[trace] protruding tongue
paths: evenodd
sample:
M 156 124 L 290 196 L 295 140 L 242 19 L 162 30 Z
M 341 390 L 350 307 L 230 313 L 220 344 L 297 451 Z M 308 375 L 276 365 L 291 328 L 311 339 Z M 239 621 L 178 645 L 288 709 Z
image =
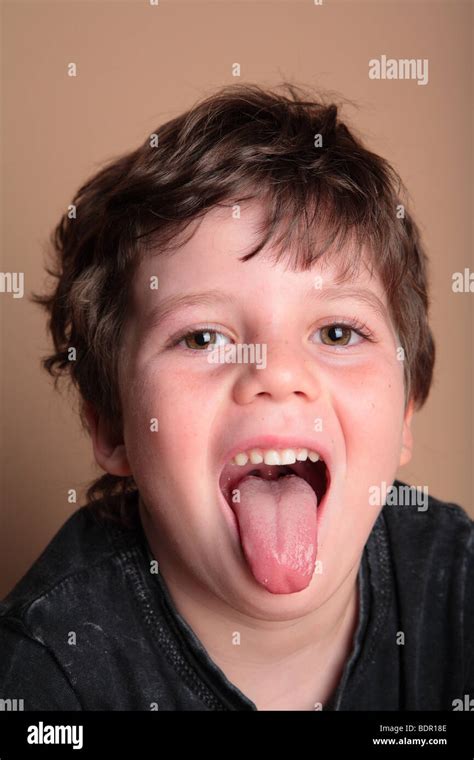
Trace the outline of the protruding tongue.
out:
M 242 545 L 247 561 L 256 580 L 273 594 L 285 594 L 297 592 L 307 587 L 313 575 L 317 551 L 317 498 L 311 486 L 302 478 L 295 475 L 289 475 L 273 480 L 268 480 L 248 474 L 238 485 L 241 501 L 232 505 L 238 520 Z

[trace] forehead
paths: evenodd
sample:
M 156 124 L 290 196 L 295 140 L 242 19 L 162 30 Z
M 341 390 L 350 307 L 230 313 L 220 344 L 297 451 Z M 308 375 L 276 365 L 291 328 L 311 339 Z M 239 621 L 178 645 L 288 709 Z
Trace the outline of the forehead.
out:
M 255 257 L 243 262 L 242 257 L 251 252 L 262 239 L 265 219 L 265 206 L 260 202 L 251 202 L 214 207 L 199 219 L 193 221 L 173 245 L 173 250 L 163 250 L 158 246 L 145 254 L 136 272 L 133 285 L 133 301 L 138 312 L 154 310 L 158 301 L 165 309 L 167 300 L 180 298 L 185 299 L 193 294 L 208 293 L 210 302 L 215 295 L 216 300 L 240 297 L 244 299 L 265 291 L 272 293 L 315 296 L 328 301 L 343 297 L 359 296 L 377 309 L 385 309 L 387 305 L 386 294 L 368 250 L 363 250 L 358 264 L 348 276 L 345 265 L 356 260 L 351 241 L 339 251 L 326 253 L 307 270 L 295 270 L 295 247 L 284 250 L 280 260 L 276 256 L 277 249 L 271 240 Z M 158 282 L 154 289 L 149 285 L 153 277 Z

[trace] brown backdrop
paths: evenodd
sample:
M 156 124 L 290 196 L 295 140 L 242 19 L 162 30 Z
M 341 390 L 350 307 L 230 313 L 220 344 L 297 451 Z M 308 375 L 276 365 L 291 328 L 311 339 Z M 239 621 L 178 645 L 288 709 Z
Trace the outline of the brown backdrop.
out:
M 309 0 L 285 2 L 165 2 L 152 7 L 147 0 L 131 2 L 48 2 L 3 2 L 2 120 L 3 134 L 2 272 L 25 272 L 25 297 L 21 300 L 0 292 L 2 320 L 1 377 L 2 484 L 1 491 L 0 597 L 10 589 L 69 515 L 82 503 L 84 487 L 97 472 L 89 442 L 80 430 L 71 396 L 56 396 L 38 361 L 48 350 L 43 314 L 26 297 L 45 285 L 44 252 L 47 237 L 80 184 L 107 159 L 134 147 L 162 123 L 221 85 L 238 81 L 272 85 L 286 80 L 331 90 L 358 103 L 359 109 L 349 107 L 344 113 L 371 146 L 393 163 L 408 186 L 432 262 L 433 324 L 439 353 L 431 398 L 415 420 L 415 455 L 398 476 L 417 485 L 427 484 L 432 495 L 461 504 L 474 516 L 472 465 L 472 351 L 474 294 L 451 292 L 452 273 L 468 267 L 473 271 L 471 222 L 472 210 L 472 2 L 339 2 L 324 0 L 320 7 Z M 409 80 L 369 80 L 368 60 L 381 57 L 429 59 L 429 83 L 425 86 Z M 69 62 L 77 63 L 78 75 L 73 79 L 65 73 Z M 67 491 L 78 488 L 78 504 L 68 504 Z M 241 79 L 231 76 L 234 62 L 241 64 Z

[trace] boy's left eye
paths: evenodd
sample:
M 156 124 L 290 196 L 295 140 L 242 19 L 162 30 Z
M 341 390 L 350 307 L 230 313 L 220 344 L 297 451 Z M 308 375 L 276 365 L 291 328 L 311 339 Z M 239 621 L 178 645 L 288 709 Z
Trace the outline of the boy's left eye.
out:
M 358 336 L 359 340 L 355 342 L 360 342 L 363 338 L 362 333 L 357 331 L 353 328 L 343 324 L 335 324 L 319 328 L 316 332 L 321 334 L 321 341 L 324 345 L 333 346 L 339 346 L 354 345 L 350 343 L 353 336 Z

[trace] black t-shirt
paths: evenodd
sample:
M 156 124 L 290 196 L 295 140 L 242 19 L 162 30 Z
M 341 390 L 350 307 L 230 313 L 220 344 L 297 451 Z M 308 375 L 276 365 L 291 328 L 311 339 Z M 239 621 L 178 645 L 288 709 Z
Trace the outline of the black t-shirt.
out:
M 151 570 L 151 555 L 139 518 L 136 493 L 129 495 L 130 529 L 100 519 L 88 505 L 74 512 L 34 564 L 0 606 L 0 700 L 24 699 L 24 710 L 256 710 L 256 705 L 229 681 L 175 607 L 164 578 Z M 422 511 L 413 506 L 383 506 L 366 544 L 358 574 L 359 616 L 351 651 L 338 686 L 324 710 L 444 710 L 463 709 L 474 696 L 474 523 L 460 507 L 429 497 L 428 508 Z M 397 489 L 406 484 L 394 481 Z

